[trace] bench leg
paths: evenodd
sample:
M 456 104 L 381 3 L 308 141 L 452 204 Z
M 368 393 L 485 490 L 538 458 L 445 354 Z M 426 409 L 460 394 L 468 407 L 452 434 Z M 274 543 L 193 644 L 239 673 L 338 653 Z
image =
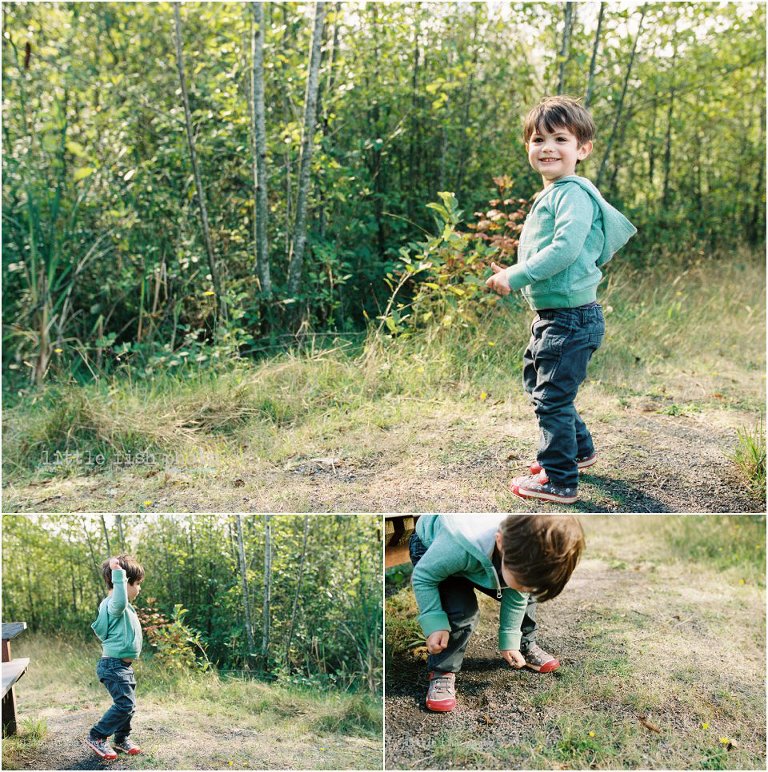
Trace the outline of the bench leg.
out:
M 2 700 L 2 714 L 3 736 L 9 736 L 17 733 L 16 710 L 15 688 L 11 688 L 10 690 Z

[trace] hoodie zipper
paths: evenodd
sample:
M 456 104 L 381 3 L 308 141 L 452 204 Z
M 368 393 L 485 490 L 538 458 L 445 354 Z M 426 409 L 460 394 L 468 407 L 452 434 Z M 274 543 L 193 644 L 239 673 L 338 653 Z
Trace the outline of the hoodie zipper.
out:
M 494 578 L 496 582 L 497 591 L 496 595 L 498 601 L 502 599 L 502 591 L 497 569 L 492 564 L 493 575 L 494 573 Z

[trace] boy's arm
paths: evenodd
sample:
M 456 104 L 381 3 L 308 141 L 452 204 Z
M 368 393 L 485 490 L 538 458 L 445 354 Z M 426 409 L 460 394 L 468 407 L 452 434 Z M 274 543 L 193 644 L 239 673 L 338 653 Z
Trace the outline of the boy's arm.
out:
M 576 261 L 583 248 L 592 226 L 593 216 L 593 207 L 592 200 L 588 193 L 575 184 L 565 185 L 563 191 L 556 191 L 553 196 L 554 232 L 552 241 L 525 262 L 516 264 L 506 270 L 506 278 L 511 289 L 520 289 L 529 284 L 547 279 L 562 271 Z
M 414 568 L 411 581 L 420 613 L 418 619 L 425 636 L 429 637 L 433 632 L 450 630 L 450 623 L 440 601 L 439 585 L 443 580 L 467 570 L 471 556 L 451 541 L 438 536 L 430 546 Z
M 107 609 L 110 616 L 119 616 L 124 613 L 128 603 L 126 587 L 127 585 L 127 576 L 125 571 L 116 559 L 112 558 L 110 561 L 110 567 L 112 570 L 112 576 L 113 590 L 108 603 Z
M 500 651 L 515 651 L 519 650 L 522 635 L 521 627 L 527 605 L 528 594 L 522 593 L 507 587 L 502 593 L 498 639 Z

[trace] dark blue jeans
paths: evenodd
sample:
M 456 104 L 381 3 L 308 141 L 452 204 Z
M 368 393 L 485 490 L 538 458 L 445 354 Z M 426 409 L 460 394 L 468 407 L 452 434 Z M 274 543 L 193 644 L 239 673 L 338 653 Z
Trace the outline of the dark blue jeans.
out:
M 576 410 L 574 403 L 579 387 L 585 378 L 589 360 L 602 342 L 605 332 L 605 325 L 601 306 L 596 303 L 576 308 L 544 310 L 539 311 L 531 326 L 531 338 L 524 355 L 523 383 L 533 404 L 540 430 L 540 443 L 537 459 L 553 483 L 559 486 L 576 487 L 578 480 L 576 458 L 591 455 L 594 451 L 592 437 Z
M 456 673 L 460 671 L 469 641 L 479 621 L 479 609 L 475 589 L 497 600 L 496 591 L 475 584 L 468 579 L 460 576 L 449 576 L 438 585 L 442 607 L 448 617 L 450 626 L 449 639 L 447 648 L 438 654 L 428 656 L 427 667 L 429 671 L 450 672 Z M 520 648 L 523 652 L 535 642 L 537 626 L 536 621 L 537 602 L 534 596 L 530 594 L 525 615 L 521 625 L 522 638 Z M 411 561 L 414 567 L 428 550 L 415 532 L 410 538 L 409 551 Z
M 136 705 L 135 692 L 136 682 L 133 668 L 118 658 L 102 657 L 99 661 L 96 670 L 97 675 L 108 691 L 113 700 L 113 704 L 102 717 L 100 721 L 91 728 L 90 733 L 91 737 L 105 739 L 112 735 L 117 743 L 124 741 L 129 735 L 131 731 L 131 720 L 135 712 Z

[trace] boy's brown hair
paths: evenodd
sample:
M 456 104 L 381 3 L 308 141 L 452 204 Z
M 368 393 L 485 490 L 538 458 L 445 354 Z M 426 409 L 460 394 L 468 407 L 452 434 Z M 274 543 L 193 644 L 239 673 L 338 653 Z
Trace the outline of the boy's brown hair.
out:
M 134 557 L 128 554 L 121 554 L 116 557 L 121 566 L 126 573 L 127 583 L 134 584 L 143 580 L 145 573 L 143 568 Z M 113 589 L 112 576 L 112 571 L 110 567 L 111 558 L 104 561 L 101 567 L 102 575 L 109 590 Z
M 569 580 L 586 545 L 582 528 L 578 519 L 572 515 L 511 515 L 501 523 L 503 558 L 504 566 L 513 574 L 522 586 L 529 589 L 542 602 L 558 596 Z
M 580 147 L 594 139 L 596 132 L 596 127 L 589 112 L 577 99 L 567 96 L 554 96 L 545 98 L 526 115 L 524 122 L 524 140 L 527 145 L 534 132 L 541 132 L 543 128 L 548 132 L 553 133 L 559 128 L 565 127 L 575 135 Z

